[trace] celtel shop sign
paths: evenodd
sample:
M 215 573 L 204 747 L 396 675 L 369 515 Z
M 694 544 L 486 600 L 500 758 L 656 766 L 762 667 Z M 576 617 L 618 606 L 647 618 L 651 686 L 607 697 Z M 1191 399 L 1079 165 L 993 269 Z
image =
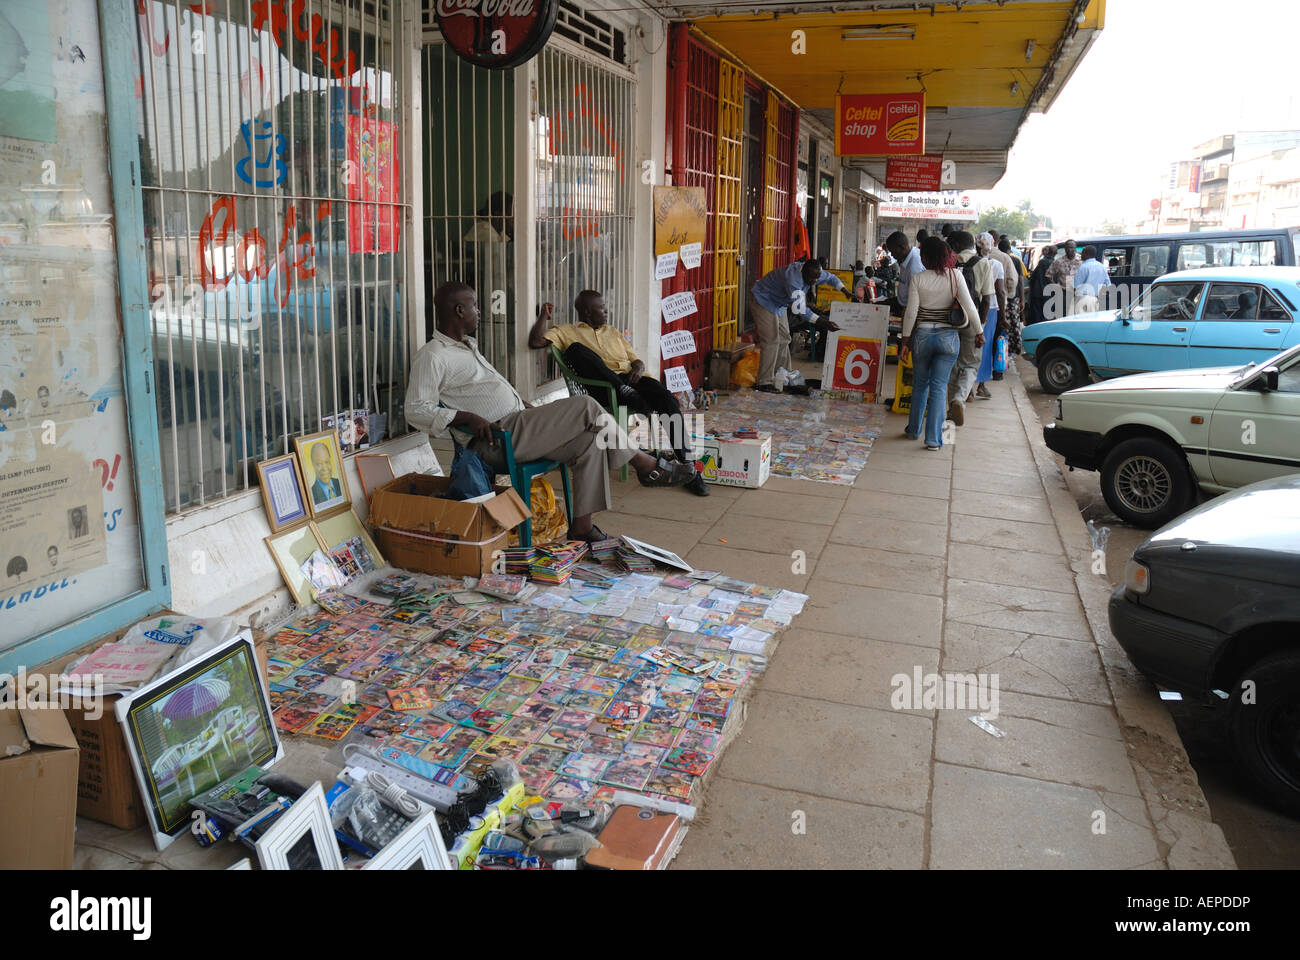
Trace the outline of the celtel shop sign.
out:
M 920 93 L 842 95 L 836 97 L 835 151 L 837 156 L 891 156 L 920 155 L 925 152 L 925 93 Z
M 435 14 L 439 29 L 448 45 L 461 58 L 476 65 L 492 69 L 505 69 L 524 63 L 542 50 L 551 34 L 557 18 L 558 0 L 437 0 Z

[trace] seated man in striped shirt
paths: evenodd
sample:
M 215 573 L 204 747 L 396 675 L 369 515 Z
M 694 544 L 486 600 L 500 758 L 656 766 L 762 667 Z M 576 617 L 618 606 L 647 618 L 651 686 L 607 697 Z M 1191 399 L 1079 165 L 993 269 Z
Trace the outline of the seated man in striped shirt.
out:
M 500 442 L 492 438 L 493 427 L 511 431 L 515 457 L 521 462 L 549 459 L 568 464 L 573 474 L 574 516 L 570 518 L 569 539 L 589 540 L 605 539 L 607 535 L 592 523 L 593 513 L 610 508 L 609 471 L 629 463 L 644 486 L 675 486 L 689 483 L 697 473 L 686 463 L 660 461 L 640 451 L 595 400 L 586 396 L 568 398 L 537 407 L 526 404 L 512 386 L 479 352 L 474 338 L 480 315 L 474 290 L 464 283 L 447 283 L 433 294 L 437 329 L 413 359 L 405 404 L 407 423 L 432 435 L 447 437 L 452 429 L 492 470 L 505 470 L 505 458 Z

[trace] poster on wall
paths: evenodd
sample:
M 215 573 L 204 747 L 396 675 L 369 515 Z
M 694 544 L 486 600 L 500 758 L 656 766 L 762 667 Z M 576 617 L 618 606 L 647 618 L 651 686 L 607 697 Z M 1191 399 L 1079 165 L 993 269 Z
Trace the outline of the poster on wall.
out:
M 678 252 L 685 245 L 702 244 L 705 238 L 707 208 L 705 190 L 701 187 L 655 186 L 653 190 L 655 257 L 671 252 Z
M 131 436 L 123 384 L 122 318 L 118 298 L 118 271 L 105 125 L 104 75 L 95 0 L 63 0 L 56 4 L 0 3 L 0 158 L 0 192 L 9 211 L 0 227 L 0 494 L 0 670 L 4 670 L 14 646 L 57 629 L 145 588 Z M 37 97 L 15 112 L 5 95 L 21 77 L 42 77 L 46 100 Z
M 831 307 L 831 321 L 842 329 L 829 333 L 822 373 L 823 390 L 834 398 L 877 402 L 883 390 L 889 313 L 888 306 L 880 305 L 836 302 Z
M 350 253 L 396 253 L 399 238 L 401 210 L 398 206 L 400 186 L 397 153 L 397 127 L 395 123 L 374 118 L 353 115 L 346 118 L 346 159 L 343 179 L 347 186 L 347 194 L 349 202 L 347 216 L 348 249 Z

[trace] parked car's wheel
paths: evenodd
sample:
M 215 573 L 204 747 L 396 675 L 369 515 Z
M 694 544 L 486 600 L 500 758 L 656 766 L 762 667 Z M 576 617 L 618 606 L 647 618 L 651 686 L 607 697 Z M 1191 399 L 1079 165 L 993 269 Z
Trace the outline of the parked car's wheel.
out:
M 1158 528 L 1192 507 L 1195 491 L 1193 479 L 1181 451 L 1167 442 L 1151 437 L 1138 437 L 1121 442 L 1105 458 L 1101 471 L 1101 489 L 1106 502 L 1112 511 L 1125 521 L 1142 528 Z
M 1289 651 L 1268 656 L 1255 663 L 1242 674 L 1234 690 L 1230 691 L 1230 718 L 1235 757 L 1240 769 L 1268 800 L 1291 815 L 1300 817 L 1300 653 Z M 1248 688 L 1254 703 L 1242 702 Z
M 1057 395 L 1088 383 L 1088 370 L 1086 362 L 1076 349 L 1065 346 L 1056 346 L 1048 349 L 1037 363 L 1040 384 L 1045 393 Z

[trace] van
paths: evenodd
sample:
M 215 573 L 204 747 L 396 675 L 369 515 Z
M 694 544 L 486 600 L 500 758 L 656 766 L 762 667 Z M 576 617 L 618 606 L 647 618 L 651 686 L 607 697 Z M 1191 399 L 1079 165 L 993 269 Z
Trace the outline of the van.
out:
M 1162 234 L 1074 239 L 1081 256 L 1084 246 L 1096 246 L 1099 261 L 1107 268 L 1112 285 L 1129 287 L 1132 300 L 1155 279 L 1168 273 L 1194 269 L 1236 266 L 1297 266 L 1296 251 L 1300 228 L 1269 228 L 1247 230 Z M 1064 255 L 1058 243 L 1058 258 Z

